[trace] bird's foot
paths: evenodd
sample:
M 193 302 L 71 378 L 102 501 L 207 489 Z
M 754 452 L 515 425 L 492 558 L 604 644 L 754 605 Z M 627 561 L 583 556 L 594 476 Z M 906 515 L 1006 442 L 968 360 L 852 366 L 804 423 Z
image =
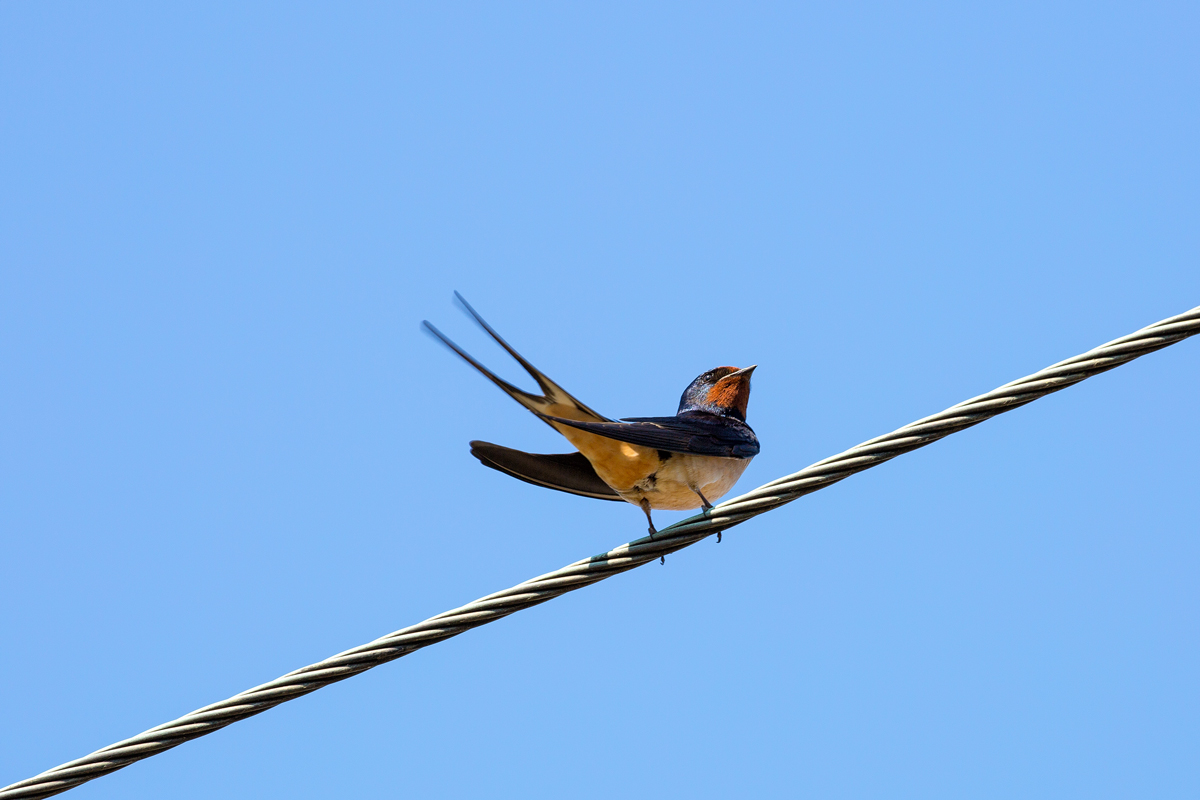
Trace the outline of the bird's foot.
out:
M 661 556 L 660 557 L 660 563 L 661 565 L 665 565 L 665 555 Z
M 717 534 L 717 544 L 721 543 L 722 539 L 722 532 L 719 531 Z
M 649 527 L 648 529 L 650 538 L 653 539 L 657 531 L 651 515 L 651 506 L 649 501 L 643 497 L 640 501 L 639 504 L 646 516 Z

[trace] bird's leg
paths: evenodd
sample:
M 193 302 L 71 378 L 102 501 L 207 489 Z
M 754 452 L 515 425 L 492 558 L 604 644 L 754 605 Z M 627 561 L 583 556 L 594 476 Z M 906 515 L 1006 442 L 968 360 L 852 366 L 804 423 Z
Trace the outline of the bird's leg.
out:
M 657 532 L 651 516 L 651 506 L 648 500 L 644 496 L 639 502 L 639 504 L 646 516 L 649 524 L 649 533 L 651 539 Z
M 651 506 L 648 500 L 644 496 L 639 503 L 640 506 L 646 515 L 649 525 L 649 533 L 651 540 L 657 532 L 651 516 Z M 660 564 L 665 565 L 665 555 L 660 556 Z
M 688 486 L 700 498 L 702 505 L 702 512 L 706 517 L 714 507 L 707 499 L 699 488 L 694 486 Z M 721 543 L 722 532 L 717 532 L 717 543 Z

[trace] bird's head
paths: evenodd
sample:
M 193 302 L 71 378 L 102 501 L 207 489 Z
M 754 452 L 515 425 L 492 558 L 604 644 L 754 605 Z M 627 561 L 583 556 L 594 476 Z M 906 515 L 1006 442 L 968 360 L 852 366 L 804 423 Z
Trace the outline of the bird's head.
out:
M 751 376 L 757 365 L 741 369 L 727 366 L 715 368 L 700 375 L 689 385 L 682 395 L 678 413 L 689 411 L 700 411 L 735 418 L 744 422 L 746 418 Z

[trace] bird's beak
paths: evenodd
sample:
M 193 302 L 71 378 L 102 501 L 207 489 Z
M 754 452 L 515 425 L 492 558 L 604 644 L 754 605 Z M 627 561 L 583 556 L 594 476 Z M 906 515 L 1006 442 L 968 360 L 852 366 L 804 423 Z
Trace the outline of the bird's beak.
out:
M 753 365 L 748 367 L 740 369 L 726 376 L 725 378 L 742 377 L 748 380 L 755 369 L 756 369 L 757 365 Z

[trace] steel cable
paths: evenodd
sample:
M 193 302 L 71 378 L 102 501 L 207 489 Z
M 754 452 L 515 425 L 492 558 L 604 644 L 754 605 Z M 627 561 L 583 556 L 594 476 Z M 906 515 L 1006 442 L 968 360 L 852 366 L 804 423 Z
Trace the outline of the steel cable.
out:
M 1164 347 L 1200 332 L 1199 307 L 1152 325 L 864 443 L 714 507 L 707 515 L 698 515 L 659 531 L 656 536 L 639 539 L 477 600 L 286 675 L 0 790 L 0 800 L 46 798 L 244 719 L 427 646 L 649 562 L 862 471 Z

